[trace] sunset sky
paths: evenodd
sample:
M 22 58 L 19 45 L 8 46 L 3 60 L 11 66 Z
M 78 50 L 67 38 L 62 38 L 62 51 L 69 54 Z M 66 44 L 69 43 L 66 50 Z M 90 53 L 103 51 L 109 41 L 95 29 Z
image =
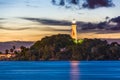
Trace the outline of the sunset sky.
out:
M 68 21 L 72 21 L 72 19 L 76 19 L 78 21 L 89 22 L 93 22 L 97 23 L 101 21 L 105 21 L 105 17 L 108 16 L 111 18 L 113 18 L 119 16 L 120 16 L 120 0 L 113 0 L 113 2 L 116 6 L 115 7 L 107 8 L 101 7 L 103 8 L 93 9 L 83 9 L 77 10 L 73 8 L 69 9 L 64 8 L 66 7 L 55 6 L 51 4 L 51 0 L 0 0 L 0 42 L 7 41 L 19 40 L 22 41 L 35 41 L 39 40 L 43 37 L 47 35 L 49 35 L 61 33 L 65 33 L 69 34 L 70 33 L 69 31 L 71 27 L 67 25 L 51 25 L 43 23 L 40 22 L 44 20 L 50 21 L 48 20 L 57 20 L 61 21 L 64 20 Z M 41 19 L 39 20 L 34 20 L 28 19 L 26 18 Z M 93 33 L 89 34 L 92 35 L 93 35 Z M 119 35 L 115 34 L 113 35 L 117 35 L 117 36 Z M 86 34 L 88 34 L 87 32 Z M 109 33 L 108 35 L 110 35 Z

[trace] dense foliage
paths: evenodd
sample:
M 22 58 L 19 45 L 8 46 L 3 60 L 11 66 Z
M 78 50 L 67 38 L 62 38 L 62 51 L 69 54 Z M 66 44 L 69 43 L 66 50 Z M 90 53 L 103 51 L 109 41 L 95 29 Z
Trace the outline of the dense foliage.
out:
M 78 43 L 75 43 L 74 41 L 69 35 L 65 34 L 57 34 L 59 35 L 55 35 L 48 37 L 43 38 L 41 41 L 39 41 L 35 42 L 33 46 L 32 45 L 30 49 L 23 47 L 25 46 L 21 46 L 21 52 L 16 52 L 17 57 L 10 59 L 13 60 L 119 60 L 120 58 L 120 45 L 118 43 L 114 42 L 110 44 L 107 43 L 107 41 L 105 41 L 98 39 L 88 39 L 78 40 Z

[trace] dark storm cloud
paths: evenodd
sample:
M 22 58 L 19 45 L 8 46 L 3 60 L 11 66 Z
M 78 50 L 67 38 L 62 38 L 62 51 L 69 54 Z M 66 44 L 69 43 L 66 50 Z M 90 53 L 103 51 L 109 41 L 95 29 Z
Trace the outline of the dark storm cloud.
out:
M 44 25 L 48 25 L 59 26 L 71 26 L 71 22 L 70 21 L 60 20 L 46 19 L 42 18 L 44 19 L 40 18 L 35 18 L 23 17 L 25 18 L 20 18 L 22 19 L 29 20 L 35 22 L 37 22 Z M 87 24 L 85 22 L 77 21 L 77 25 L 80 26 L 83 24 Z
M 109 21 L 111 21 L 116 23 L 120 23 L 120 16 L 113 18 Z
M 114 6 L 114 2 L 113 4 L 112 0 L 86 0 L 86 1 L 83 5 L 84 8 L 88 8 L 93 9 L 100 7 L 110 7 Z
M 76 6 L 80 7 L 81 4 L 83 8 L 96 9 L 94 8 L 103 7 L 110 7 L 114 6 L 114 4 L 112 0 L 83 0 L 84 2 L 85 3 L 81 3 L 81 0 L 52 0 L 52 4 L 55 5 L 59 6 L 57 5 L 61 6 L 65 6 L 66 8 L 70 8 L 75 5 Z
M 71 24 L 71 22 L 67 21 L 54 20 L 50 19 L 46 19 L 34 18 L 21 18 L 24 19 L 32 21 L 42 23 L 40 24 L 52 25 L 65 26 L 70 26 Z

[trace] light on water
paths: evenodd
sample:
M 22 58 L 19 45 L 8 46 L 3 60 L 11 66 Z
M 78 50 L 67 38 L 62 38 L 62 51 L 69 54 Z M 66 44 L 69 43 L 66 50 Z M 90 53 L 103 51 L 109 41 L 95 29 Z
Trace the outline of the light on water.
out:
M 72 61 L 71 64 L 71 80 L 79 80 L 80 75 L 79 70 L 79 66 L 78 68 L 79 62 L 77 61 Z
M 5 61 L 7 62 L 2 61 L 4 62 L 0 62 L 0 80 L 120 80 L 120 66 L 119 61 L 87 61 L 80 61 L 82 62 L 76 61 L 71 61 L 73 62 L 67 61 L 46 61 L 26 62 L 10 62 Z

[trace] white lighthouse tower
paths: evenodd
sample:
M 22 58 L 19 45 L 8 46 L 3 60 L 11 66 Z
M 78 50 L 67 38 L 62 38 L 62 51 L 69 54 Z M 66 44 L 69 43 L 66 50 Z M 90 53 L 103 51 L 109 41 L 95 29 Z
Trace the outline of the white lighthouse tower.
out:
M 77 20 L 73 19 L 71 27 L 72 27 L 71 32 L 71 37 L 75 40 L 77 41 L 77 31 L 76 26 L 77 28 L 76 21 Z

